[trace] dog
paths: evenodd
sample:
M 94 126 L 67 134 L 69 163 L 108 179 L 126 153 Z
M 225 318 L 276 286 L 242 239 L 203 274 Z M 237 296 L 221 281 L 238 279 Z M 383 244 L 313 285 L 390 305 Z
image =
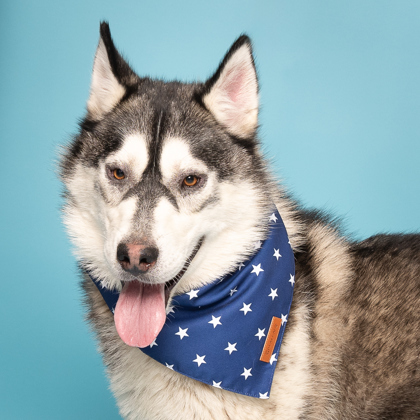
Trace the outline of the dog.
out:
M 166 82 L 138 76 L 115 48 L 107 22 L 102 22 L 94 64 L 87 112 L 77 136 L 65 147 L 60 160 L 60 175 L 65 187 L 63 217 L 79 263 L 89 320 L 95 332 L 121 415 L 126 419 L 409 419 L 420 418 L 420 234 L 377 235 L 358 243 L 340 234 L 340 226 L 325 213 L 303 209 L 288 194 L 271 173 L 258 141 L 258 84 L 250 39 L 244 34 L 232 45 L 213 76 L 203 83 Z M 191 357 L 186 354 L 193 341 L 193 329 L 177 325 L 177 312 L 187 313 L 191 324 L 203 314 L 207 317 L 197 329 L 199 349 Z M 195 371 L 209 372 L 212 350 L 228 361 L 211 374 L 224 375 L 222 380 L 196 377 Z M 194 306 L 197 297 L 214 299 L 208 290 L 223 292 L 223 312 L 205 312 L 209 301 Z M 273 255 L 268 256 L 280 274 L 270 275 L 266 263 L 249 265 L 265 246 Z M 234 339 L 219 343 L 211 335 L 227 329 L 228 317 L 232 317 Z M 264 245 L 276 234 L 281 234 L 281 250 Z M 251 365 L 237 368 L 235 357 L 253 357 Z M 266 362 L 254 355 L 254 347 L 268 354 Z M 260 310 L 269 314 L 263 321 L 253 299 L 262 301 Z M 181 371 L 183 355 L 191 366 L 191 371 Z M 151 353 L 161 348 L 170 363 Z M 255 386 L 260 366 L 264 372 L 262 382 Z M 263 325 L 257 330 L 250 327 L 257 317 Z M 177 343 L 187 346 L 178 356 Z M 165 328 L 176 328 L 164 337 Z M 237 297 L 235 305 L 227 299 Z

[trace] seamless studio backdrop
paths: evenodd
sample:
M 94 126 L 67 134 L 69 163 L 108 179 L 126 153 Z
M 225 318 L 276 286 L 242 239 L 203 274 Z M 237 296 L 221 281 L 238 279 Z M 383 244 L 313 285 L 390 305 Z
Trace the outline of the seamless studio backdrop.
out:
M 420 2 L 403 0 L 374 2 L 358 1 L 211 1 L 109 1 L 77 0 L 70 2 L 8 0 L 0 4 L 0 140 L 1 144 L 0 233 L 1 288 L 0 323 L 0 419 L 119 419 L 118 413 L 93 337 L 84 321 L 76 264 L 60 220 L 61 187 L 54 171 L 59 148 L 78 130 L 77 121 L 83 116 L 88 95 L 93 59 L 99 37 L 99 20 L 108 20 L 116 45 L 139 74 L 168 79 L 203 80 L 210 76 L 234 40 L 243 32 L 252 37 L 260 83 L 260 136 L 275 171 L 295 197 L 308 207 L 320 207 L 343 218 L 345 228 L 354 238 L 362 239 L 379 232 L 406 232 L 420 229 Z

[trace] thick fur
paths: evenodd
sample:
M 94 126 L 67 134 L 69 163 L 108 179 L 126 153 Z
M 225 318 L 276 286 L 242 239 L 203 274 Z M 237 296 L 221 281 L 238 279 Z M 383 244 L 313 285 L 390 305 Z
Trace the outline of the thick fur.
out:
M 213 76 L 205 83 L 165 82 L 137 77 L 115 48 L 107 24 L 103 23 L 95 60 L 87 115 L 81 125 L 80 133 L 64 151 L 61 162 L 61 176 L 65 186 L 64 220 L 74 244 L 82 274 L 89 319 L 95 331 L 121 415 L 128 419 L 241 419 L 420 419 L 420 235 L 379 235 L 357 243 L 343 237 L 336 224 L 321 213 L 305 211 L 289 198 L 274 180 L 260 151 L 257 137 L 258 117 L 258 86 L 249 38 L 242 36 L 236 41 Z M 210 282 L 229 272 L 252 252 L 254 241 L 264 239 L 267 231 L 266 221 L 273 201 L 284 220 L 296 258 L 295 293 L 269 400 L 259 400 L 211 387 L 173 372 L 122 341 L 116 331 L 112 314 L 85 271 L 90 270 L 107 287 L 120 290 L 124 281 L 134 280 L 121 267 L 115 256 L 118 244 L 125 241 L 152 245 L 160 250 L 156 266 L 138 279 L 153 284 L 167 282 L 175 277 L 179 280 L 168 296 L 168 306 L 173 295 Z M 181 187 L 182 179 L 191 174 L 199 175 L 200 181 L 192 190 Z M 122 183 L 112 177 L 112 170 L 117 167 L 128 176 Z M 201 239 L 203 244 L 191 262 L 189 257 Z

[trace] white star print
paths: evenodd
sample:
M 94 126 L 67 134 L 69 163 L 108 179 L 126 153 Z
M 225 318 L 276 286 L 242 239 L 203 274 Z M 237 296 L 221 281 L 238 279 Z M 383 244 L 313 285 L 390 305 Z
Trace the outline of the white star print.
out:
M 169 364 L 165 362 L 167 368 L 171 369 L 169 370 L 175 370 L 173 369 L 174 365 L 169 365 Z
M 216 383 L 213 379 L 213 385 L 211 386 L 221 389 L 221 388 L 220 384 L 221 386 L 222 381 Z
M 245 316 L 248 313 L 246 312 L 250 312 L 253 310 L 249 308 L 252 304 L 253 303 L 247 304 L 243 303 L 243 308 L 239 310 L 242 311 L 243 311 Z
M 237 343 L 231 344 L 229 341 L 228 343 L 228 347 L 223 350 L 225 350 L 229 351 L 229 354 L 232 354 L 233 351 L 237 351 L 236 346 Z
M 251 372 L 252 368 L 248 369 L 244 368 L 244 372 L 240 375 L 245 377 L 245 381 L 249 376 L 252 376 Z
M 287 315 L 288 317 L 287 313 L 286 315 L 281 314 L 282 325 L 286 323 L 287 321 Z
M 259 393 L 259 398 L 262 399 L 267 399 L 269 398 L 267 394 L 269 393 L 267 392 L 263 394 L 261 393 Z
M 254 273 L 258 276 L 259 276 L 260 272 L 261 272 L 265 271 L 261 268 L 261 262 L 260 264 L 256 265 L 258 266 L 252 265 L 253 267 L 253 271 L 252 269 L 251 274 Z
M 268 220 L 275 222 L 277 221 L 277 218 L 274 212 L 270 217 L 270 219 Z
M 237 293 L 237 287 L 235 287 L 235 288 L 230 290 L 230 296 L 232 296 L 236 291 Z
M 179 326 L 179 330 L 176 334 L 175 332 L 175 335 L 179 335 L 181 340 L 185 337 L 189 337 L 189 335 L 187 333 L 188 328 L 184 329 L 183 329 L 180 327 Z
M 258 241 L 255 242 L 254 247 L 255 250 L 259 249 L 261 247 L 262 243 L 259 239 Z
M 115 308 L 113 308 L 111 310 L 113 314 L 115 312 Z
M 240 271 L 244 266 L 245 268 L 245 264 L 241 262 L 238 266 L 238 270 Z
M 158 346 L 158 343 L 157 345 L 156 340 L 155 340 L 150 344 L 150 348 L 152 348 L 154 346 Z
M 166 313 L 167 315 L 171 313 L 175 313 L 174 308 L 175 307 L 171 305 L 170 304 L 166 310 Z
M 270 358 L 270 365 L 271 365 L 276 361 L 277 361 L 275 352 Z
M 214 327 L 215 329 L 217 325 L 222 325 L 221 321 L 220 323 L 221 316 L 217 317 L 217 318 L 212 315 L 212 320 L 207 323 L 211 323 Z
M 277 287 L 274 291 L 271 287 L 270 290 L 271 288 L 271 292 L 268 296 L 272 298 L 273 301 L 275 297 L 278 297 L 277 290 L 278 290 Z
M 189 300 L 193 299 L 194 298 L 198 297 L 198 295 L 199 289 L 195 290 L 193 290 L 185 294 L 189 295 L 190 299 Z
M 290 273 L 290 278 L 289 282 L 290 282 L 293 287 L 295 282 L 294 275 L 293 277 Z
M 258 333 L 254 335 L 258 337 L 259 337 L 259 340 L 260 342 L 261 338 L 266 336 L 265 333 L 265 328 L 263 329 L 259 329 L 258 327 Z
M 192 361 L 195 362 L 198 364 L 198 367 L 202 365 L 200 364 L 206 364 L 205 360 L 203 359 L 207 356 L 203 355 L 205 356 L 199 356 L 197 353 L 196 356 L 197 356 L 195 360 Z
M 274 252 L 273 257 L 276 257 L 277 261 L 278 261 L 279 258 L 283 256 L 279 253 L 279 249 L 274 249 Z

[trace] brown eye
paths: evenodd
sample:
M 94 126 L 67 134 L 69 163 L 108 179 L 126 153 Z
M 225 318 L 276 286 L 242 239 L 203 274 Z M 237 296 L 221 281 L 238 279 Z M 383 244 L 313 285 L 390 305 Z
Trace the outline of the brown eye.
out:
M 120 180 L 124 179 L 125 178 L 125 174 L 124 173 L 121 169 L 117 168 L 112 171 L 112 173 L 115 179 Z
M 192 187 L 196 185 L 198 183 L 199 179 L 197 176 L 193 175 L 188 175 L 190 176 L 185 177 L 183 181 L 183 185 L 188 187 Z

